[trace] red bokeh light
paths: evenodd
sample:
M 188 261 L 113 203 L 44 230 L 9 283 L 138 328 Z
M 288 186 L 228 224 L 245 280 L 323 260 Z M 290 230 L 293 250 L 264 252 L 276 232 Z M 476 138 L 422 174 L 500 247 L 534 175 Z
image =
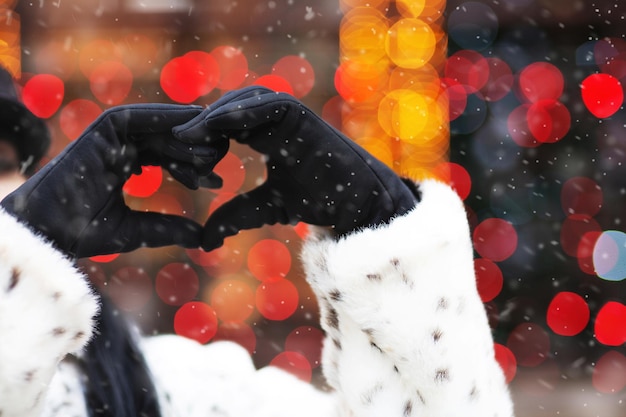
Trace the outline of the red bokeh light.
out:
M 91 71 L 89 77 L 90 89 L 94 96 L 102 103 L 109 106 L 118 105 L 122 103 L 128 95 L 131 89 L 133 81 L 133 74 L 127 66 L 120 62 L 116 61 L 105 61 L 94 67 Z
M 168 305 L 179 306 L 193 299 L 197 295 L 199 288 L 199 278 L 195 270 L 186 263 L 169 263 L 159 270 L 156 276 L 155 283 L 156 292 L 162 301 Z
M 238 280 L 233 279 L 229 279 L 220 282 L 211 292 L 211 304 L 215 310 L 220 320 L 225 321 L 244 321 L 251 315 L 254 310 L 255 296 L 253 291 L 248 284 Z
M 312 368 L 317 368 L 321 363 L 321 354 L 324 337 L 324 333 L 318 328 L 310 326 L 299 326 L 290 332 L 285 341 L 285 350 L 299 353 L 306 357 Z
M 62 132 L 71 140 L 75 139 L 102 113 L 102 109 L 94 101 L 83 99 L 75 99 L 68 103 L 62 108 L 59 121 Z
M 29 79 L 24 86 L 22 90 L 22 100 L 25 106 L 36 116 L 42 118 L 50 118 L 60 107 L 64 97 L 65 87 L 64 82 L 58 77 L 48 74 L 38 74 Z
M 596 339 L 602 344 L 610 346 L 620 346 L 626 342 L 626 305 L 615 301 L 610 301 L 602 306 L 596 317 L 594 329 Z
M 626 356 L 620 352 L 614 351 L 609 351 L 602 356 L 597 362 L 593 370 L 592 377 L 592 384 L 597 391 L 608 394 L 618 393 L 626 387 Z
M 279 321 L 286 319 L 294 313 L 298 305 L 299 296 L 298 291 L 294 284 L 288 280 L 283 278 L 268 280 L 260 284 L 257 289 L 255 298 L 256 306 L 259 311 L 266 319 Z
M 244 83 L 248 74 L 248 61 L 244 54 L 238 49 L 232 46 L 222 45 L 213 49 L 210 53 L 215 59 L 219 68 L 220 78 L 217 84 L 217 88 L 224 90 L 229 90 L 237 88 Z
M 510 66 L 504 61 L 498 58 L 486 58 L 489 68 L 489 77 L 486 83 L 480 90 L 486 101 L 491 102 L 500 100 L 510 92 L 514 83 L 514 77 Z
M 543 143 L 553 143 L 562 139 L 568 132 L 571 126 L 571 116 L 566 106 L 556 100 L 550 99 L 545 99 L 534 102 L 528 109 L 527 115 L 528 127 L 534 138 Z
M 244 182 L 246 177 L 246 169 L 240 158 L 234 153 L 229 151 L 219 162 L 215 167 L 213 171 L 222 178 L 223 182 L 222 186 L 219 190 L 220 194 L 227 193 L 235 193 L 240 189 Z
M 580 269 L 585 273 L 591 275 L 596 275 L 595 266 L 593 260 L 593 254 L 596 243 L 602 234 L 602 231 L 593 231 L 584 233 L 580 239 L 576 255 Z
M 566 215 L 581 214 L 591 216 L 595 215 L 601 210 L 603 199 L 603 194 L 599 185 L 592 179 L 585 177 L 572 177 L 565 182 L 561 190 L 561 203 L 563 210 Z
M 448 98 L 449 117 L 449 121 L 455 120 L 463 114 L 467 106 L 469 92 L 467 87 L 450 78 L 441 78 L 441 84 Z
M 530 108 L 530 104 L 522 104 L 514 109 L 509 115 L 507 119 L 507 123 L 508 131 L 511 137 L 516 144 L 522 147 L 533 148 L 542 144 L 533 135 L 530 129 L 528 118 L 528 113 Z
M 294 375 L 303 381 L 310 382 L 312 377 L 312 373 L 311 366 L 307 359 L 301 354 L 297 352 L 284 351 L 280 353 L 271 360 L 270 365 L 284 370 Z
M 467 170 L 462 166 L 456 163 L 450 162 L 445 162 L 435 167 L 432 172 L 435 176 L 448 183 L 456 192 L 462 200 L 465 200 L 471 191 L 472 180 Z
M 221 76 L 219 65 L 214 56 L 206 52 L 194 50 L 187 53 L 183 56 L 194 59 L 199 65 L 198 67 L 200 80 L 197 85 L 198 89 L 198 95 L 203 96 L 210 93 L 217 85 Z
M 501 291 L 503 287 L 503 274 L 499 267 L 493 262 L 487 259 L 479 258 L 474 260 L 474 266 L 476 274 L 477 286 L 478 291 L 483 302 L 487 302 L 493 300 Z
M 519 75 L 519 88 L 521 96 L 531 103 L 534 103 L 543 100 L 558 100 L 564 92 L 564 78 L 562 73 L 555 65 L 545 62 L 537 62 L 529 65 L 522 70 Z
M 475 250 L 483 257 L 496 262 L 505 260 L 515 252 L 518 242 L 518 236 L 513 226 L 510 222 L 496 218 L 489 218 L 478 224 L 474 230 L 473 235 L 473 241 Z
M 292 261 L 290 252 L 286 245 L 279 241 L 274 239 L 262 239 L 254 244 L 249 250 L 247 260 L 249 270 L 256 278 L 262 281 L 279 277 L 285 277 L 290 270 Z
M 123 187 L 123 191 L 128 194 L 135 197 L 148 197 L 155 193 L 160 187 L 162 183 L 163 175 L 161 167 L 153 166 L 143 166 L 141 174 L 132 174 L 130 178 L 126 182 Z
M 220 74 L 220 69 L 217 62 L 213 56 L 200 51 L 192 51 L 182 56 L 173 58 L 163 66 L 160 77 L 160 83 L 163 90 L 172 100 L 181 103 L 190 103 L 202 96 L 209 93 L 217 85 Z
M 286 80 L 293 89 L 293 95 L 298 98 L 301 98 L 307 95 L 312 89 L 315 83 L 315 73 L 313 68 L 309 61 L 302 57 L 292 55 L 288 55 L 279 59 L 272 67 L 272 74 L 279 76 Z
M 573 336 L 583 331 L 589 322 L 590 314 L 589 308 L 585 300 L 579 294 L 564 291 L 557 294 L 550 303 L 547 310 L 547 324 L 554 333 L 564 336 Z
M 257 341 L 256 336 L 252 328 L 247 324 L 243 322 L 234 322 L 224 322 L 219 325 L 216 333 L 212 340 L 214 341 L 225 340 L 235 342 L 242 346 L 252 355 L 255 351 Z
M 294 96 L 294 91 L 292 87 L 289 82 L 284 78 L 280 76 L 272 74 L 264 75 L 258 78 L 254 81 L 253 85 L 263 86 L 273 91 L 286 93 Z
M 514 378 L 517 372 L 517 362 L 515 356 L 510 349 L 503 345 L 496 343 L 494 345 L 494 351 L 496 360 L 499 364 L 503 371 L 505 378 L 506 383 L 510 383 Z
M 537 323 L 523 323 L 514 328 L 509 335 L 507 341 L 507 346 L 513 353 L 519 365 L 530 367 L 534 367 L 544 362 L 548 355 L 550 350 L 550 339 L 548 333 Z
M 590 75 L 581 82 L 581 93 L 583 102 L 589 111 L 595 116 L 599 118 L 606 118 L 611 116 L 619 110 L 624 101 L 624 92 L 620 81 L 616 78 L 608 74 L 599 73 Z
M 177 310 L 174 319 L 174 330 L 176 334 L 195 340 L 203 344 L 211 340 L 217 332 L 218 326 L 218 321 L 217 316 L 212 307 L 205 303 L 197 301 L 187 302 Z
M 574 257 L 578 256 L 581 242 L 584 236 L 591 232 L 600 232 L 601 228 L 598 222 L 589 216 L 580 214 L 575 214 L 567 217 L 562 223 L 560 235 L 560 242 L 564 252 L 570 256 Z
M 479 52 L 468 50 L 461 50 L 450 56 L 446 62 L 444 73 L 446 78 L 450 78 L 455 81 L 470 88 L 470 92 L 474 93 L 482 89 L 488 81 L 490 76 L 490 66 L 488 61 Z

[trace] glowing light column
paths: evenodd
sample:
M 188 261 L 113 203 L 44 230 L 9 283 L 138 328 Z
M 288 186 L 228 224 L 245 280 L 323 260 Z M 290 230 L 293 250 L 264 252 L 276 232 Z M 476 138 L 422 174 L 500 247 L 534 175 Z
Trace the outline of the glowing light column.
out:
M 335 75 L 335 87 L 346 104 L 342 117 L 342 128 L 345 133 L 400 174 L 416 179 L 447 175 L 440 168 L 447 159 L 450 139 L 448 101 L 440 79 L 447 55 L 447 36 L 442 27 L 445 0 L 339 0 L 344 15 L 340 28 L 340 64 Z

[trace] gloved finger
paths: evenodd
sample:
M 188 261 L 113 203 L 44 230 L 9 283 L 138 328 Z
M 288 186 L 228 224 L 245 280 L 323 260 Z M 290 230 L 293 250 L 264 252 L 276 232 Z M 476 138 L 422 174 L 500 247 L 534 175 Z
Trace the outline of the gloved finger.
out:
M 210 112 L 215 109 L 218 108 L 227 103 L 262 94 L 268 93 L 272 93 L 273 91 L 265 87 L 261 86 L 249 86 L 237 90 L 233 90 L 226 93 L 216 101 L 210 104 L 207 108 Z M 203 113 L 207 113 L 205 110 Z
M 187 189 L 195 190 L 199 188 L 199 178 L 198 174 L 195 169 L 191 166 L 184 164 L 178 164 L 172 163 L 166 168 L 172 177 L 179 182 L 184 185 Z
M 204 234 L 201 247 L 206 251 L 210 251 L 219 247 L 223 244 L 225 237 L 236 235 L 239 231 L 259 228 L 267 224 L 271 225 L 276 223 L 287 224 L 289 219 L 284 207 L 272 201 L 271 188 L 266 183 L 244 194 L 238 195 L 215 210 L 209 217 L 204 227 Z
M 158 156 L 165 156 L 175 161 L 180 161 L 193 164 L 199 167 L 206 167 L 210 170 L 225 156 L 228 151 L 229 146 L 229 142 L 219 142 L 211 145 L 203 144 L 199 145 L 195 144 L 184 143 L 173 137 L 164 140 L 159 143 L 146 141 L 145 147 Z
M 202 242 L 203 228 L 200 224 L 190 219 L 181 216 L 151 212 L 147 212 L 131 211 L 126 221 L 129 228 L 133 231 L 129 234 L 132 238 L 124 249 L 126 251 L 134 250 L 139 247 L 150 247 L 152 248 L 173 245 L 177 245 L 186 248 L 198 248 Z
M 223 183 L 222 178 L 216 174 L 210 171 L 200 171 L 194 166 L 187 164 L 180 164 L 172 163 L 166 168 L 173 178 L 191 190 L 195 190 L 200 187 L 216 189 L 221 187 Z
M 267 88 L 258 86 L 251 86 L 240 90 L 232 91 L 227 93 L 210 105 L 199 115 L 185 123 L 175 127 L 173 130 L 174 135 L 182 141 L 188 143 L 213 143 L 222 141 L 229 138 L 225 138 L 220 129 L 212 131 L 207 130 L 205 123 L 205 119 L 214 111 L 230 103 L 259 96 L 265 94 L 276 94 Z
M 233 100 L 217 108 L 205 116 L 205 122 L 206 128 L 212 130 L 233 131 L 250 130 L 262 125 L 278 121 L 283 119 L 286 113 L 295 108 L 307 110 L 305 106 L 292 96 L 285 93 L 278 93 L 271 91 L 260 91 L 255 94 L 250 96 L 244 96 L 237 100 Z
M 205 176 L 199 177 L 199 186 L 204 188 L 215 189 L 220 189 L 223 185 L 223 179 L 218 175 L 212 172 Z
M 125 134 L 129 135 L 145 133 L 166 132 L 171 133 L 171 128 L 177 125 L 184 123 L 197 116 L 202 113 L 202 107 L 193 105 L 179 105 L 160 103 L 144 103 L 140 104 L 132 104 L 119 106 L 111 108 L 103 113 L 101 117 L 112 117 L 116 126 L 125 126 Z

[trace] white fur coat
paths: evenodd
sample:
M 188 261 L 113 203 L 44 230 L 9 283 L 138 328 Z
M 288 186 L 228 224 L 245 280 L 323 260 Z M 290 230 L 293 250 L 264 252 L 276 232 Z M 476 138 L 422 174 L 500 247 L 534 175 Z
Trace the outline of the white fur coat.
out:
M 301 256 L 308 279 L 318 299 L 327 336 L 323 354 L 323 371 L 334 392 L 324 393 L 274 367 L 255 370 L 246 351 L 233 343 L 221 342 L 203 346 L 178 336 L 157 336 L 141 342 L 158 391 L 164 417 L 226 416 L 267 417 L 298 416 L 513 417 L 513 408 L 502 372 L 494 358 L 493 343 L 484 309 L 476 289 L 470 235 L 463 204 L 450 187 L 434 181 L 421 183 L 422 200 L 414 210 L 378 228 L 361 230 L 337 241 L 320 229 L 306 240 Z M 79 351 L 92 335 L 92 319 L 98 308 L 97 300 L 71 262 L 4 212 L 0 211 L 0 417 L 86 416 L 80 376 L 72 364 L 62 360 L 67 353 Z

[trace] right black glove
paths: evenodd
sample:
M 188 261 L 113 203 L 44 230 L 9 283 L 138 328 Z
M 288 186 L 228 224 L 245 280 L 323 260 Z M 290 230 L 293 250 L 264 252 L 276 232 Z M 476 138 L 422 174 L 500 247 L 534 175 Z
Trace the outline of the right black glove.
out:
M 277 93 L 261 87 L 251 87 L 226 94 L 191 121 L 174 129 L 174 134 L 182 140 L 194 144 L 203 143 L 220 144 L 232 138 L 267 156 L 267 181 L 250 192 L 240 195 L 219 207 L 209 218 L 205 226 L 205 235 L 202 247 L 207 251 L 221 246 L 225 237 L 236 234 L 240 230 L 260 227 L 265 224 L 293 224 L 300 221 L 314 225 L 331 226 L 341 235 L 359 228 L 385 223 L 395 216 L 403 214 L 415 206 L 418 200 L 418 192 L 395 174 L 392 170 L 324 121 L 292 96 L 282 93 Z
M 227 151 L 228 145 L 206 146 L 182 143 L 172 135 L 172 128 L 193 118 L 202 112 L 201 107 L 163 104 L 138 104 L 115 107 L 106 111 L 85 130 L 83 134 L 24 184 L 0 202 L 2 208 L 52 241 L 57 248 L 72 256 L 81 257 L 131 251 L 141 246 L 156 247 L 175 244 L 190 248 L 200 247 L 203 227 L 192 220 L 181 216 L 131 210 L 125 203 L 122 188 L 131 174 L 141 172 L 141 165 L 163 166 L 175 178 L 193 190 L 200 185 L 215 187 L 221 186 L 221 181 L 211 170 Z

